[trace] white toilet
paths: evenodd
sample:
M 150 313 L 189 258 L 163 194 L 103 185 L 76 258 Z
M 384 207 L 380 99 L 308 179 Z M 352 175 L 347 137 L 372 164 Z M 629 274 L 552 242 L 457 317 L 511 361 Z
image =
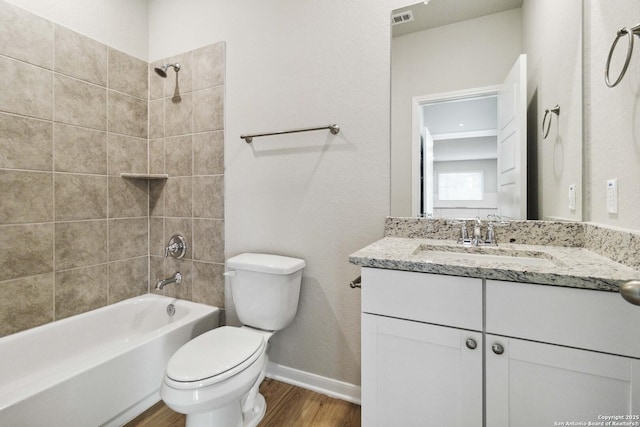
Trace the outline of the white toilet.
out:
M 287 326 L 296 315 L 304 260 L 268 254 L 246 253 L 227 259 L 228 272 L 224 274 L 230 278 L 230 286 L 238 318 L 246 326 L 238 327 L 223 326 L 201 335 L 181 347 L 169 360 L 160 392 L 163 401 L 173 410 L 187 415 L 186 427 L 214 426 L 218 427 L 254 427 L 263 418 L 266 408 L 264 397 L 259 392 L 259 387 L 264 378 L 268 359 L 266 352 L 269 339 L 277 331 Z

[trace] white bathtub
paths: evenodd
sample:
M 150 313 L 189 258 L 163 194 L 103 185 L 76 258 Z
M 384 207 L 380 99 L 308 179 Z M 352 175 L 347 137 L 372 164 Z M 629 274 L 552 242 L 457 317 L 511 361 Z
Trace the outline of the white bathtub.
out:
M 31 427 L 122 425 L 159 400 L 159 389 L 168 359 L 183 344 L 200 334 L 218 326 L 219 308 L 148 294 L 18 333 L 0 338 L 0 426 Z M 166 309 L 171 302 L 177 310 L 173 316 L 168 315 Z

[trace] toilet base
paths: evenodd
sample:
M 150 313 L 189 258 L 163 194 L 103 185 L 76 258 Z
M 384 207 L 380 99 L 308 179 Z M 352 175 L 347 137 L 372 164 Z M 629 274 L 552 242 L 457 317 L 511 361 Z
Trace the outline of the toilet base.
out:
M 244 413 L 244 421 L 239 400 L 230 404 L 211 412 L 187 414 L 185 427 L 256 427 L 263 418 L 266 411 L 266 402 L 264 397 L 259 393 L 255 398 L 253 409 Z

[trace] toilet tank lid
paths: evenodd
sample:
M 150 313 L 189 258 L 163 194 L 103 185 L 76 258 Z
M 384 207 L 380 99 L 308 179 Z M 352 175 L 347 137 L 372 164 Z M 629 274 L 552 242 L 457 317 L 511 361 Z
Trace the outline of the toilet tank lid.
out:
M 235 269 L 276 274 L 291 274 L 305 267 L 305 261 L 301 259 L 277 255 L 254 253 L 243 253 L 227 260 L 227 267 Z

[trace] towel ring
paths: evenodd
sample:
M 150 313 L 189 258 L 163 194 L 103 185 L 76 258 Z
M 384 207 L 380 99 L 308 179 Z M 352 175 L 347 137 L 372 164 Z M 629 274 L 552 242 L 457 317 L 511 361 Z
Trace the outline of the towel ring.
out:
M 560 113 L 560 107 L 556 104 L 553 108 L 545 110 L 544 119 L 543 117 L 542 127 L 543 139 L 546 139 L 549 133 L 551 125 L 552 120 L 552 116 L 548 114 L 551 113 L 556 114 L 558 117 Z M 549 120 L 545 127 L 545 125 L 547 118 L 549 116 Z
M 632 55 L 634 43 L 634 35 L 639 36 L 640 38 L 640 23 L 630 29 L 624 27 L 618 30 L 616 34 L 616 37 L 610 49 L 606 64 L 605 73 L 605 81 L 608 87 L 612 88 L 619 84 L 627 71 Z M 611 60 L 616 47 L 620 39 L 626 35 L 628 36 L 628 42 L 626 58 L 622 69 L 616 80 L 612 84 L 609 77 Z

